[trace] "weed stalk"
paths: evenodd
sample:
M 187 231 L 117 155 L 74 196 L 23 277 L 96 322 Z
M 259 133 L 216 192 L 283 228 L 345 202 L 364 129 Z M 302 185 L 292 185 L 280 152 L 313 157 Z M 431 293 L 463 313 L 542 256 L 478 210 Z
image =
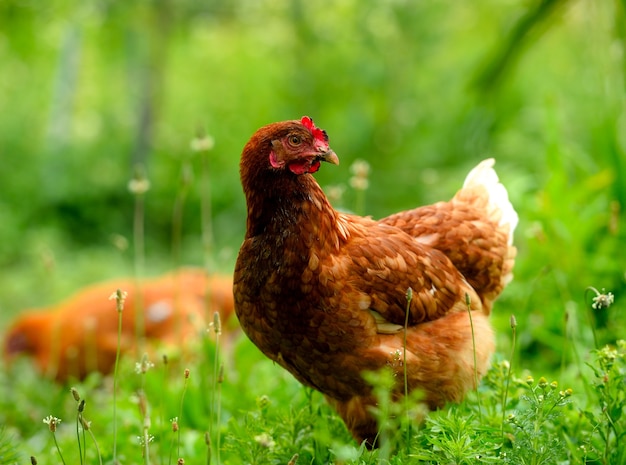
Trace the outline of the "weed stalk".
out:
M 404 387 L 404 398 L 406 419 L 407 423 L 406 434 L 406 441 L 407 453 L 411 452 L 410 451 L 411 425 L 409 409 L 409 401 L 408 396 L 409 392 L 408 387 L 408 372 L 406 352 L 407 352 L 407 336 L 410 308 L 413 297 L 413 291 L 411 287 L 408 287 L 406 294 L 406 298 L 407 302 L 405 314 L 404 330 L 403 339 L 403 365 Z
M 209 159 L 209 154 L 214 146 L 214 141 L 212 137 L 206 134 L 203 130 L 199 130 L 197 135 L 192 141 L 192 150 L 200 153 L 201 157 L 201 220 L 202 240 L 205 266 L 210 270 L 210 265 L 214 239 L 213 235 L 211 205 L 211 191 Z
M 355 191 L 356 198 L 355 199 L 355 214 L 364 215 L 365 203 L 365 195 L 369 185 L 369 175 L 370 167 L 369 163 L 363 160 L 355 160 L 355 162 L 349 167 L 353 175 L 350 179 L 349 182 L 351 186 Z
M 221 449 L 221 434 L 220 430 L 221 416 L 221 397 L 222 385 L 224 377 L 224 366 L 222 362 L 219 367 L 217 382 L 216 407 L 215 405 L 216 411 L 216 461 L 218 465 L 221 463 L 220 455 Z
M 479 392 L 479 379 L 477 365 L 477 355 L 475 335 L 471 306 L 471 300 L 469 294 L 465 293 L 466 304 L 469 318 L 471 331 L 473 352 L 474 372 L 475 389 L 477 397 L 477 405 L 479 414 L 479 418 L 482 422 L 482 413 L 481 402 Z
M 61 419 L 53 416 L 49 416 L 44 418 L 43 422 L 47 424 L 49 429 L 52 434 L 54 443 L 62 463 L 66 465 L 66 464 L 56 437 L 56 431 Z
M 70 391 L 74 399 L 78 403 L 77 412 L 77 416 L 76 429 L 78 441 L 79 453 L 80 461 L 81 465 L 86 462 L 86 432 L 90 435 L 95 447 L 100 465 L 102 465 L 102 458 L 98 444 L 93 433 L 90 428 L 90 423 L 84 418 L 83 414 L 86 403 L 84 399 L 81 398 L 77 390 L 72 387 Z M 82 430 L 82 439 L 79 433 L 79 426 Z M 82 448 L 81 445 L 81 438 L 82 440 Z
M 506 376 L 505 387 L 503 394 L 502 403 L 502 410 L 501 433 L 504 440 L 504 429 L 506 410 L 510 385 L 512 370 L 513 361 L 515 356 L 516 342 L 516 330 L 517 324 L 515 316 L 511 314 L 510 320 L 510 324 L 512 331 L 512 339 L 511 352 Z
M 163 389 L 160 390 L 159 405 L 159 430 L 164 432 L 165 424 L 165 413 L 164 400 L 166 397 L 166 391 L 165 387 L 168 385 L 169 363 L 169 359 L 167 354 L 162 354 L 162 362 L 163 366 L 162 373 L 162 385 Z M 167 463 L 165 461 L 165 450 L 161 448 L 161 464 Z M 171 463 L 173 444 L 173 438 L 170 447 L 170 455 L 168 464 L 172 464 Z M 173 420 L 172 421 L 172 427 L 174 427 Z
M 184 401 L 185 396 L 188 385 L 189 375 L 190 377 L 190 370 L 185 368 L 184 373 L 184 382 L 179 407 L 178 425 L 177 432 L 177 456 L 180 457 L 180 446 L 181 442 L 180 431 L 180 422 L 182 418 Z
M 79 454 L 80 464 L 83 465 L 86 459 L 86 452 L 85 429 L 82 430 L 82 435 L 80 434 L 82 414 L 85 406 L 85 401 L 80 399 L 77 391 L 72 387 L 71 392 L 74 398 L 78 403 L 76 421 L 76 431 Z
M 122 316 L 125 300 L 128 294 L 120 289 L 118 289 L 110 298 L 116 300 L 116 307 L 118 314 L 117 343 L 113 379 L 113 463 L 117 464 L 117 396 L 119 376 L 119 365 L 121 350 L 122 328 L 122 324 L 123 320 Z
M 215 348 L 214 363 L 213 384 L 213 388 L 211 391 L 211 420 L 209 426 L 209 435 L 213 437 L 213 427 L 216 426 L 216 456 L 217 464 L 219 465 L 220 461 L 220 443 L 219 420 L 220 410 L 219 406 L 221 385 L 223 377 L 223 367 L 220 363 L 219 357 L 221 352 L 219 350 L 220 346 L 221 322 L 219 312 L 214 312 L 213 327 L 215 338 Z
M 102 455 L 101 454 L 99 446 L 96 440 L 95 436 L 91 430 L 90 423 L 91 422 L 86 421 L 82 415 L 81 413 L 81 423 L 83 430 L 83 431 L 87 431 L 91 438 L 94 444 L 98 458 L 99 462 L 99 465 L 103 465 Z
M 186 200 L 191 184 L 193 177 L 192 167 L 188 159 L 184 158 L 181 167 L 181 177 L 178 192 L 175 199 L 172 215 L 172 257 L 175 268 L 181 265 L 182 237 L 184 209 Z
M 150 407 L 145 392 L 145 377 L 149 369 L 154 367 L 153 363 L 149 361 L 147 354 L 144 354 L 140 363 L 136 364 L 136 370 L 141 376 L 141 385 L 138 393 L 139 407 L 142 418 L 142 436 L 140 437 L 140 441 L 142 449 L 142 453 L 144 461 L 144 465 L 150 465 L 149 445 L 153 438 L 149 433 L 151 425 L 150 412 Z
M 594 286 L 590 286 L 585 289 L 584 300 L 587 301 L 587 293 L 592 292 L 596 294 L 592 299 L 591 309 L 587 308 L 588 312 L 589 323 L 591 328 L 594 341 L 594 346 L 596 350 L 600 349 L 595 329 L 595 319 L 592 310 L 601 310 L 610 307 L 614 301 L 614 295 L 610 292 L 604 293 L 604 288 L 602 293 L 598 291 Z
M 144 166 L 140 164 L 135 167 L 134 178 L 129 182 L 128 189 L 135 198 L 133 222 L 134 256 L 135 294 L 135 332 L 139 350 L 142 350 L 143 340 L 145 333 L 145 325 L 143 309 L 143 297 L 141 291 L 140 279 L 143 275 L 145 264 L 145 233 L 144 229 L 145 215 L 145 195 L 150 187 L 150 183 L 146 176 Z
M 206 431 L 205 436 L 205 443 L 207 450 L 207 454 L 206 463 L 207 465 L 211 465 L 212 451 L 210 433 Z

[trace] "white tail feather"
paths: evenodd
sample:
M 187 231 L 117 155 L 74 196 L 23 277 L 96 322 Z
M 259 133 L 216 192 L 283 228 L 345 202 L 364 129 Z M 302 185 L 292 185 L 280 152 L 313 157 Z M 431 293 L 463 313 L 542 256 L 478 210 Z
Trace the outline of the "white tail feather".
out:
M 512 244 L 513 234 L 518 222 L 518 216 L 509 200 L 507 191 L 503 184 L 500 183 L 497 173 L 493 168 L 495 161 L 492 157 L 481 162 L 468 173 L 462 188 L 470 188 L 474 186 L 481 186 L 487 189 L 489 208 L 499 215 L 499 226 L 509 225 L 509 244 Z

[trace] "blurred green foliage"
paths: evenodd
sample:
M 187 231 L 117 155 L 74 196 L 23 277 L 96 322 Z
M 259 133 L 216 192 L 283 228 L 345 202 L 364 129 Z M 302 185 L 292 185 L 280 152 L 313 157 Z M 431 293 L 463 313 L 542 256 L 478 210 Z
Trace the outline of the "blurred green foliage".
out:
M 238 177 L 238 156 L 251 133 L 268 122 L 310 115 L 327 131 L 343 165 L 337 168 L 325 166 L 317 176 L 323 186 L 347 184 L 350 163 L 363 158 L 372 166 L 364 213 L 378 216 L 451 197 L 469 169 L 481 159 L 492 156 L 521 218 L 516 240 L 519 250 L 516 278 L 495 309 L 494 321 L 504 341 L 510 314 L 516 314 L 524 357 L 557 366 L 561 361 L 560 348 L 571 334 L 590 344 L 583 292 L 588 285 L 613 291 L 619 310 L 626 285 L 625 218 L 626 194 L 625 62 L 626 22 L 623 2 L 571 0 L 386 1 L 328 0 L 207 0 L 48 1 L 2 0 L 0 7 L 0 246 L 2 321 L 23 307 L 53 303 L 85 283 L 114 275 L 132 274 L 134 198 L 126 188 L 137 164 L 145 168 L 151 187 L 145 196 L 147 274 L 175 265 L 171 256 L 174 202 L 192 172 L 190 191 L 184 206 L 181 262 L 202 264 L 200 191 L 207 187 L 211 194 L 214 268 L 229 272 L 243 235 L 246 211 Z M 609 342 L 625 329 L 623 312 L 597 314 L 601 342 Z M 189 148 L 193 137 L 207 133 L 216 141 L 208 156 L 210 185 L 201 185 L 202 156 Z M 342 206 L 353 206 L 354 193 L 347 189 Z

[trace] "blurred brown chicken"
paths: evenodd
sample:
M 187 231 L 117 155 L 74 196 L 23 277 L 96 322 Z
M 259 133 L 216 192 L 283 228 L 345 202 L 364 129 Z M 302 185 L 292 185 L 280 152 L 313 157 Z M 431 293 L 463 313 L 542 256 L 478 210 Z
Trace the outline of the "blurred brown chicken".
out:
M 274 123 L 259 129 L 244 148 L 239 166 L 248 212 L 246 235 L 238 257 L 234 277 L 235 309 L 245 333 L 267 356 L 292 373 L 301 383 L 321 391 L 342 417 L 355 438 L 374 446 L 379 429 L 371 409 L 378 403 L 363 373 L 389 367 L 396 381 L 392 392 L 397 399 L 404 394 L 406 377 L 408 391 L 420 391 L 427 406 L 437 408 L 449 401 L 460 401 L 475 384 L 475 374 L 484 375 L 494 348 L 494 337 L 488 319 L 493 302 L 511 279 L 516 250 L 511 241 L 518 218 L 494 169 L 492 159 L 483 161 L 469 173 L 461 190 L 449 201 L 402 212 L 381 220 L 341 213 L 334 210 L 312 175 L 324 161 L 338 165 L 338 156 L 330 149 L 326 132 L 316 127 L 310 118 Z
M 203 270 L 188 268 L 156 278 L 143 280 L 138 285 L 134 279 L 122 279 L 98 284 L 85 288 L 67 300 L 53 307 L 28 311 L 17 317 L 8 329 L 4 344 L 4 355 L 9 362 L 20 355 L 31 357 L 42 372 L 60 381 L 74 377 L 82 380 L 89 372 L 96 371 L 106 374 L 113 370 L 118 344 L 118 314 L 115 301 L 109 298 L 118 288 L 127 293 L 122 314 L 122 333 L 119 347 L 123 353 L 136 350 L 139 330 L 137 324 L 143 325 L 143 333 L 147 347 L 154 348 L 158 346 L 173 347 L 178 350 L 191 340 L 199 340 L 201 331 L 206 329 L 216 311 L 220 313 L 221 321 L 226 322 L 233 312 L 232 278 L 216 275 L 208 276 Z M 144 310 L 140 320 L 137 314 L 140 308 Z

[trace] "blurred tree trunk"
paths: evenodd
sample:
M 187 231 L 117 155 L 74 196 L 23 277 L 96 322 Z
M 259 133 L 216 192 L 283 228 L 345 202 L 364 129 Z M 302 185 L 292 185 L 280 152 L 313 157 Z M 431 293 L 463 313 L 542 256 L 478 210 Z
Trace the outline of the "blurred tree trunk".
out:
M 63 42 L 59 56 L 51 102 L 47 134 L 47 147 L 54 153 L 63 150 L 71 138 L 73 107 L 77 88 L 82 40 L 82 34 L 80 28 L 76 23 L 70 22 L 66 28 Z
M 157 122 L 164 85 L 167 56 L 173 16 L 171 2 L 167 0 L 156 0 L 147 4 L 145 14 L 146 20 L 141 23 L 137 29 L 130 29 L 128 38 L 129 46 L 129 79 L 135 96 L 136 132 L 131 157 L 132 166 L 146 165 L 150 154 L 154 146 L 155 126 Z

